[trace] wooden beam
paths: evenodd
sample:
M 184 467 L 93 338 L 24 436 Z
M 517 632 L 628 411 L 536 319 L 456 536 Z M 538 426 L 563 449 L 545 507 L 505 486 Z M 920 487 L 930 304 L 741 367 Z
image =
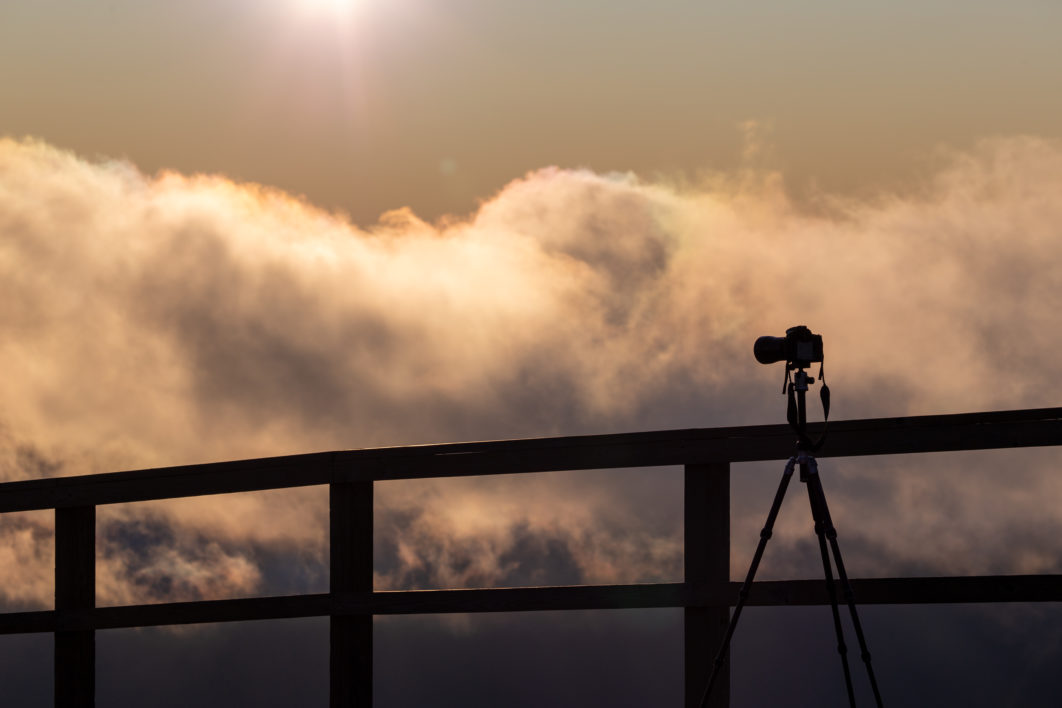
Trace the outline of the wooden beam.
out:
M 645 584 L 614 586 L 576 586 L 410 591 L 386 591 L 369 594 L 352 594 L 335 597 L 336 611 L 355 614 L 427 614 L 450 613 L 513 612 L 552 610 L 619 609 L 673 607 L 683 607 L 692 596 L 682 583 L 670 584 Z
M 689 708 L 698 708 L 731 614 L 726 596 L 729 587 L 730 541 L 730 471 L 728 463 L 702 465 L 686 465 L 685 470 L 684 509 L 684 556 L 685 582 L 692 587 L 705 587 L 716 601 L 710 604 L 699 602 L 684 607 L 685 689 L 685 705 Z M 729 668 L 715 684 L 709 707 L 724 708 L 729 705 Z
M 55 613 L 91 611 L 95 603 L 95 506 L 56 509 L 55 517 Z M 58 708 L 80 708 L 94 706 L 95 646 L 93 629 L 56 631 L 54 645 L 54 705 Z
M 0 484 L 0 512 L 94 505 L 275 489 L 325 484 L 331 481 L 333 452 L 312 454 L 121 472 L 19 481 Z
M 683 583 L 444 590 L 392 591 L 329 594 L 236 599 L 96 608 L 92 610 L 56 612 L 48 611 L 0 613 L 0 635 L 114 628 L 343 615 L 423 614 L 557 610 L 622 609 L 706 606 L 723 601 L 735 605 L 741 583 L 731 582 L 722 596 L 703 585 Z M 1062 575 L 996 576 L 852 579 L 858 605 L 1036 602 L 1062 602 Z M 764 581 L 754 583 L 748 606 L 804 606 L 829 604 L 822 579 L 810 580 Z
M 1030 602 L 1062 602 L 1062 575 L 1020 575 L 1016 576 L 990 576 L 854 579 L 851 582 L 857 604 L 940 604 Z M 787 581 L 763 581 L 754 584 L 747 604 L 751 606 L 822 605 L 829 603 L 824 580 L 791 580 Z M 736 603 L 740 584 L 734 582 L 731 587 L 730 604 Z
M 331 598 L 329 594 L 307 595 L 200 601 L 97 608 L 91 615 L 79 615 L 57 620 L 61 626 L 107 629 L 220 622 L 263 620 L 328 616 L 331 611 Z
M 373 588 L 373 483 L 369 481 L 330 484 L 330 586 L 333 597 L 341 593 L 360 593 L 371 595 Z M 356 615 L 337 613 L 333 610 L 330 621 L 330 708 L 372 708 L 372 684 L 373 618 L 371 613 Z
M 714 463 L 785 459 L 793 452 L 793 434 L 787 425 L 769 425 L 454 444 L 344 451 L 159 469 L 0 483 L 0 512 L 55 508 L 324 484 L 330 481 L 361 481 L 518 473 L 546 471 Z M 1062 408 L 831 422 L 829 439 L 819 456 L 850 456 L 1062 445 Z M 821 431 L 821 423 L 808 426 L 813 435 Z
M 788 425 L 767 425 L 525 440 L 457 444 L 337 453 L 338 478 L 386 480 L 572 470 L 779 460 L 784 460 L 794 452 L 794 434 Z M 1062 408 L 831 422 L 827 444 L 817 455 L 821 457 L 870 455 L 1062 445 Z M 809 432 L 814 436 L 822 432 L 822 423 L 809 425 Z
M 56 628 L 56 613 L 52 611 L 26 611 L 22 612 L 12 612 L 0 613 L 0 635 L 54 632 Z

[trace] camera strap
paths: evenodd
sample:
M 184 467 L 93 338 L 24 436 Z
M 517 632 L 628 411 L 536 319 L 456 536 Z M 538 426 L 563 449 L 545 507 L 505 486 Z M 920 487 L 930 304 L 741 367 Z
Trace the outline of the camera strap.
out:
M 823 410 L 824 418 L 824 425 L 822 434 L 812 447 L 812 451 L 816 452 L 821 448 L 825 441 L 828 433 L 828 420 L 830 405 L 830 390 L 824 379 L 822 379 L 822 386 L 820 389 L 820 398 Z
M 828 423 L 828 419 L 830 407 L 830 393 L 829 388 L 825 381 L 824 374 L 824 357 L 820 364 L 820 369 L 817 379 L 822 382 L 822 386 L 820 390 L 820 398 L 824 415 L 824 427 L 823 440 L 826 433 L 825 427 Z

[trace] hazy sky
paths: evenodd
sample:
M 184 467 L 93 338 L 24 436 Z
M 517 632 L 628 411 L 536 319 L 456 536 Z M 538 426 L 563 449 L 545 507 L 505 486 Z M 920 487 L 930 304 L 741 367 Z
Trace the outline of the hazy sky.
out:
M 287 0 L 43 0 L 0 7 L 0 480 L 378 445 L 782 421 L 781 371 L 752 361 L 752 340 L 802 322 L 825 335 L 835 418 L 1055 406 L 1062 374 L 1062 49 L 1058 3 L 490 2 Z M 670 469 L 377 484 L 375 571 L 378 589 L 670 581 L 681 578 L 680 474 Z M 376 635 L 378 706 L 677 705 L 682 680 L 678 611 L 380 619 Z M 853 576 L 1062 572 L 1059 455 L 1052 450 L 828 462 L 822 470 Z M 101 605 L 323 591 L 327 586 L 324 490 L 308 489 L 100 508 L 97 599 Z M 889 705 L 1057 706 L 1062 617 L 1056 607 L 869 608 L 865 622 Z M 323 706 L 326 623 L 277 622 L 200 629 L 99 632 L 99 704 Z M 827 612 L 752 611 L 735 644 L 734 706 L 822 705 L 844 700 Z M 0 519 L 0 607 L 51 607 L 51 515 L 9 514 Z M 50 704 L 50 637 L 0 637 L 0 682 L 17 706 Z M 734 470 L 732 577 L 742 576 L 780 469 L 738 464 Z M 763 565 L 764 577 L 816 577 L 816 554 L 803 500 L 793 494 Z
M 1044 0 L 927 0 L 912 2 L 611 0 L 516 2 L 509 0 L 351 0 L 350 12 L 337 11 L 338 0 L 45 0 L 4 3 L 0 11 L 0 134 L 36 136 L 84 155 L 126 158 L 150 173 L 161 168 L 215 173 L 282 187 L 327 208 L 343 208 L 359 223 L 371 223 L 384 210 L 408 205 L 427 219 L 448 212 L 464 215 L 514 177 L 546 165 L 671 175 L 738 166 L 743 154 L 741 123 L 756 121 L 768 132 L 771 151 L 759 159 L 783 169 L 794 193 L 818 187 L 849 192 L 901 187 L 928 171 L 938 145 L 966 148 L 977 138 L 1028 133 L 1056 138 L 1062 128 L 1061 49 L 1057 41 L 1062 5 Z

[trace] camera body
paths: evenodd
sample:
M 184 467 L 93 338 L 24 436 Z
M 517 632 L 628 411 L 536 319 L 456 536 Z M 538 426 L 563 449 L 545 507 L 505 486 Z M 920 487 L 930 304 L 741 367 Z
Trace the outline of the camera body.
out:
M 812 333 L 808 327 L 802 325 L 788 328 L 784 337 L 763 336 L 757 339 L 754 345 L 754 356 L 761 364 L 770 364 L 784 360 L 790 368 L 810 368 L 811 362 L 823 362 L 823 336 Z

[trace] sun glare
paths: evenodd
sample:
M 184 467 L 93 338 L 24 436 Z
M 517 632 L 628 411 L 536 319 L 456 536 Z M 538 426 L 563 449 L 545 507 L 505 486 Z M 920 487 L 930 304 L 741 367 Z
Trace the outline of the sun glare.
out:
M 298 0 L 297 4 L 303 11 L 310 15 L 322 16 L 323 15 L 336 17 L 339 16 L 348 16 L 353 13 L 365 0 Z

